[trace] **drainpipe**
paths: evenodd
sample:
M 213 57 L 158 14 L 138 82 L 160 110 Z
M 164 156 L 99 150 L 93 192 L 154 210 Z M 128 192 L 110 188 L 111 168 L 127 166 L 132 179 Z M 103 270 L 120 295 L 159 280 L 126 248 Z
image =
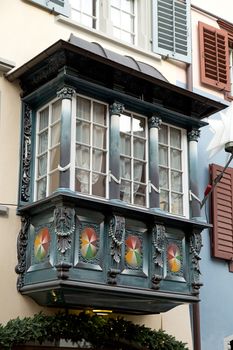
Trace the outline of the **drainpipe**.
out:
M 192 313 L 193 333 L 193 340 L 194 350 L 201 350 L 201 339 L 200 320 L 200 307 L 199 303 L 196 303 L 192 305 Z M 187 64 L 186 69 L 186 80 L 187 90 L 192 91 L 193 91 L 193 68 L 192 64 Z

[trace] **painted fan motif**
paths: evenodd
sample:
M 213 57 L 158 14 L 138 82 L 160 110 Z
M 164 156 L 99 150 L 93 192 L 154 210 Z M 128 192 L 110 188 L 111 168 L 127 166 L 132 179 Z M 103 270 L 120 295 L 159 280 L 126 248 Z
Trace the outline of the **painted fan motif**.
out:
M 173 244 L 169 244 L 167 250 L 167 255 L 168 263 L 170 271 L 175 273 L 179 272 L 181 268 L 181 264 L 182 258 L 179 247 L 176 244 L 172 243 Z
M 81 254 L 83 258 L 87 259 L 91 259 L 95 257 L 97 253 L 97 242 L 98 238 L 96 233 L 94 229 L 90 227 L 87 227 L 82 231 L 81 236 Z
M 48 228 L 44 228 L 42 229 L 41 229 L 37 235 L 36 235 L 34 243 L 34 252 L 35 258 L 39 261 L 41 261 L 47 256 L 49 249 L 51 239 Z
M 134 268 L 138 268 L 141 266 L 142 262 L 141 246 L 141 242 L 139 238 L 137 236 L 131 235 L 126 239 L 125 243 L 126 245 L 126 252 L 125 259 L 128 265 Z

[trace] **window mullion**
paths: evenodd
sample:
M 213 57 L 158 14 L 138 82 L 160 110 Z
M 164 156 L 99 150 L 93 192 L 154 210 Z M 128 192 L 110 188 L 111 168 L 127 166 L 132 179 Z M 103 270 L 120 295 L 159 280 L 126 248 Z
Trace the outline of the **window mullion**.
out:
M 76 135 L 77 109 L 77 96 L 76 96 L 74 97 L 73 97 L 71 102 L 72 104 L 71 124 L 71 134 L 70 153 L 70 186 L 71 190 L 75 190 L 75 171 L 76 173 L 75 164 L 76 144 Z
M 131 132 L 130 130 L 131 136 L 131 152 L 130 156 L 131 168 L 131 180 L 130 178 L 131 184 L 130 183 L 131 190 L 131 203 L 134 203 L 134 192 L 133 194 L 134 186 L 134 155 L 134 145 L 133 128 L 133 117 L 131 113 Z
M 90 153 L 90 161 L 89 178 L 89 192 L 92 196 L 92 185 L 93 167 L 93 130 L 94 126 L 93 121 L 93 101 L 91 101 L 90 119 L 91 123 L 90 134 L 90 145 L 89 149 Z
M 47 173 L 46 190 L 46 196 L 50 195 L 49 194 L 50 178 L 50 167 L 51 149 L 51 121 L 52 107 L 53 106 L 49 105 L 49 109 L 48 124 L 48 135 L 47 154 Z

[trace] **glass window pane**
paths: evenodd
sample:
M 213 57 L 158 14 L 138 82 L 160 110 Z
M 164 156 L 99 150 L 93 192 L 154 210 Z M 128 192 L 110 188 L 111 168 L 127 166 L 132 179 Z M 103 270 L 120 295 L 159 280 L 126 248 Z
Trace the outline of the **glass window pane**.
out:
M 123 31 L 121 33 L 121 39 L 126 42 L 129 43 L 133 44 L 132 37 L 132 35 L 130 33 Z
M 131 160 L 127 158 L 121 157 L 120 162 L 120 177 L 126 179 L 131 179 Z
M 163 144 L 168 144 L 168 128 L 167 126 L 162 124 L 160 127 L 159 132 L 159 142 Z
M 145 120 L 144 118 L 140 118 L 134 117 L 133 120 L 133 131 L 134 135 L 144 137 L 145 135 Z
M 182 192 L 182 173 L 174 171 L 171 171 L 171 188 L 173 191 Z
M 143 140 L 138 138 L 134 138 L 134 155 L 133 153 L 134 158 L 139 158 L 137 159 L 145 160 L 145 140 Z
M 183 213 L 183 196 L 179 194 L 173 193 L 172 192 L 171 199 L 171 210 L 173 214 L 175 214 L 182 215 Z
M 80 10 L 81 8 L 81 1 L 83 0 L 69 0 L 71 7 L 75 9 Z
M 52 123 L 60 119 L 61 117 L 61 100 L 56 101 L 54 104 L 53 102 L 52 109 Z
M 51 147 L 52 147 L 60 142 L 60 123 L 56 123 L 56 124 L 52 126 L 51 131 Z
M 130 14 L 124 13 L 122 13 L 122 24 L 121 28 L 126 31 L 131 33 L 134 32 L 134 23 L 133 18 Z
M 40 154 L 46 151 L 47 151 L 48 147 L 48 131 L 46 131 L 42 133 L 39 136 L 39 145 L 38 154 Z
M 72 19 L 78 22 L 81 22 L 81 13 L 77 11 L 72 10 Z
M 171 168 L 181 170 L 182 168 L 181 155 L 181 151 L 173 149 L 171 149 Z
M 59 189 L 59 172 L 57 171 L 53 173 L 49 176 L 49 194 L 53 193 L 58 187 Z
M 46 175 L 47 171 L 47 152 L 46 154 L 40 157 L 39 156 L 38 163 L 38 177 L 40 177 L 44 175 Z
M 173 128 L 171 128 L 170 131 L 170 143 L 172 147 L 181 148 L 181 131 L 177 129 Z
M 120 8 L 120 6 L 121 0 L 111 0 L 111 6 L 116 6 L 114 7 Z
M 90 172 L 88 171 L 83 170 L 79 169 L 76 169 L 75 184 L 75 190 L 85 194 L 89 194 L 90 174 Z
M 93 149 L 93 164 L 92 168 L 94 171 L 101 172 L 106 172 L 106 153 L 102 151 Z
M 134 184 L 134 204 L 142 206 L 146 206 L 146 186 L 140 184 Z
M 121 133 L 120 136 L 120 153 L 126 155 L 130 156 L 131 154 L 131 137 L 129 135 Z
M 113 36 L 119 39 L 121 39 L 121 30 L 115 27 L 113 29 Z
M 85 122 L 77 121 L 76 124 L 76 141 L 79 142 L 87 144 L 90 144 L 90 124 Z
M 39 128 L 39 131 L 43 130 L 43 129 L 48 127 L 48 121 L 49 113 L 49 109 L 47 106 L 47 108 L 40 112 Z
M 60 163 L 60 147 L 57 147 L 53 149 L 50 152 L 50 171 L 53 170 L 57 169 L 57 168 Z
M 80 145 L 76 145 L 76 166 L 82 168 L 86 169 L 90 169 L 90 151 L 89 147 L 82 146 Z
M 121 6 L 122 10 L 133 13 L 134 11 L 134 0 L 121 0 Z
M 87 14 L 92 15 L 93 13 L 93 0 L 85 0 L 83 1 L 82 2 L 82 11 Z
M 105 140 L 106 139 L 105 134 L 106 129 L 99 126 L 94 125 L 93 128 L 93 146 L 96 147 L 103 149 L 107 148 L 106 147 Z
M 159 186 L 163 188 L 168 189 L 169 187 L 169 180 L 168 169 L 160 167 L 159 172 Z
M 94 101 L 93 106 L 93 118 L 94 122 L 98 123 L 99 124 L 106 125 L 106 106 L 102 104 L 96 103 Z
M 92 176 L 92 194 L 97 196 L 104 197 L 106 196 L 105 192 L 106 188 L 106 176 L 98 174 L 93 173 Z
M 92 23 L 93 23 L 92 17 L 88 16 L 89 15 L 82 14 L 82 19 L 81 21 L 83 25 L 88 27 L 92 27 Z
M 120 11 L 118 9 L 112 8 L 111 9 L 111 19 L 114 25 L 117 25 L 119 28 L 120 24 L 119 22 L 120 16 Z
M 37 198 L 38 200 L 42 199 L 46 197 L 46 187 L 47 179 L 46 177 L 42 179 L 37 182 Z
M 131 183 L 127 181 L 123 181 L 122 179 L 120 187 L 120 199 L 128 203 L 132 202 L 131 201 Z
M 77 99 L 77 117 L 81 119 L 91 120 L 90 119 L 90 114 L 91 102 L 89 100 L 79 97 Z
M 141 182 L 145 183 L 145 163 L 137 161 L 134 161 L 134 181 Z
M 160 193 L 160 208 L 165 211 L 169 211 L 169 195 L 168 191 L 161 190 Z
M 159 164 L 161 165 L 168 166 L 168 148 L 164 146 L 159 146 Z
M 120 119 L 120 132 L 129 133 L 131 132 L 131 118 L 129 116 L 121 114 Z

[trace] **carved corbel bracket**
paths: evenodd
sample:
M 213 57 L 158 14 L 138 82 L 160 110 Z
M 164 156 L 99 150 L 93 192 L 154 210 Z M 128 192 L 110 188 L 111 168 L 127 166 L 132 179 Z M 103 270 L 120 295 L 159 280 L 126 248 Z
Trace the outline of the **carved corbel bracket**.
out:
M 24 106 L 23 125 L 23 133 L 22 154 L 22 165 L 21 186 L 21 201 L 28 202 L 30 197 L 30 193 L 31 173 L 31 169 L 32 147 L 31 143 L 32 131 L 32 111 L 29 105 L 25 104 Z
M 57 270 L 58 274 L 57 275 L 59 279 L 68 279 L 69 277 L 69 270 L 72 266 L 72 264 L 64 262 L 62 262 L 56 265 L 55 266 Z
M 59 251 L 63 254 L 69 249 L 71 249 L 71 239 L 72 241 L 71 235 L 74 233 L 75 229 L 75 212 L 74 208 L 70 208 L 62 206 L 61 207 L 57 207 L 54 211 L 54 229 L 57 236 L 57 247 Z
M 116 285 L 117 283 L 117 275 L 120 274 L 120 270 L 119 269 L 115 269 L 111 268 L 110 270 L 109 268 L 108 274 L 107 283 L 112 285 Z
M 151 280 L 152 284 L 152 288 L 156 289 L 156 290 L 160 288 L 160 281 L 162 280 L 163 276 L 163 269 L 164 265 L 163 260 L 163 254 L 165 247 L 166 238 L 165 233 L 165 226 L 156 224 L 152 229 L 152 241 L 154 249 L 153 260 L 155 269 L 155 273 Z
M 111 255 L 114 261 L 118 264 L 120 263 L 121 257 L 121 248 L 124 241 L 125 231 L 125 218 L 123 217 L 114 215 L 111 219 L 110 221 L 109 228 L 109 236 L 111 239 Z
M 200 287 L 203 285 L 200 281 L 200 274 L 201 276 L 200 266 L 199 262 L 201 259 L 199 255 L 202 247 L 202 240 L 201 233 L 199 232 L 193 232 L 193 233 L 190 238 L 190 251 L 192 267 L 192 279 L 191 283 L 193 291 L 192 292 L 193 295 L 198 295 Z
M 21 219 L 21 228 L 18 235 L 17 242 L 17 255 L 18 263 L 15 268 L 15 272 L 19 275 L 17 281 L 17 290 L 20 291 L 20 290 L 24 285 L 24 277 L 26 270 L 26 250 L 28 242 L 28 233 L 30 226 L 30 217 L 28 216 L 22 216 Z

